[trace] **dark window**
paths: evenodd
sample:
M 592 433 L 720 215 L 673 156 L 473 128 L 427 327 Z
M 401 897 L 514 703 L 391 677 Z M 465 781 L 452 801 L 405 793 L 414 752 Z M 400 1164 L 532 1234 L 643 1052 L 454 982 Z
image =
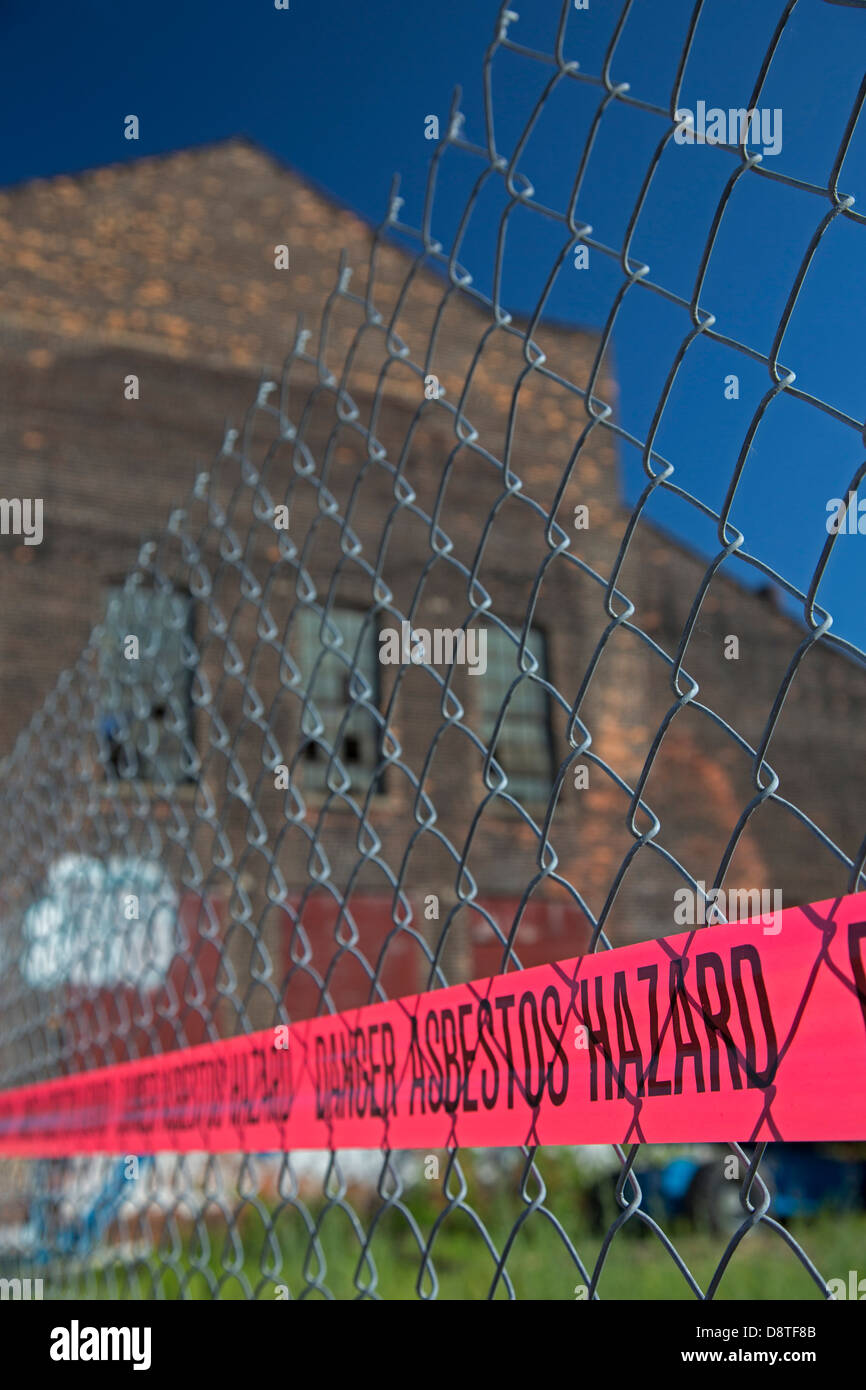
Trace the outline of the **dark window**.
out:
M 192 668 L 192 601 L 188 593 L 141 588 L 113 588 L 109 592 L 99 643 L 102 702 L 99 729 L 105 760 L 120 779 L 178 784 L 192 780 L 190 753 L 193 745 Z
M 513 691 L 494 751 L 494 757 L 508 778 L 508 792 L 519 801 L 535 805 L 546 803 L 551 794 L 553 782 L 553 763 L 551 743 L 549 693 L 540 681 L 548 679 L 546 644 L 543 632 L 531 628 L 527 644 L 529 651 L 538 663 L 537 672 L 525 674 Z M 484 674 L 476 678 L 480 688 L 482 737 L 489 747 L 498 717 L 512 685 L 520 674 L 518 636 L 512 637 L 496 626 L 488 625 L 485 629 L 487 636 L 487 666 Z
M 353 609 L 335 606 L 326 616 L 303 608 L 296 619 L 298 661 L 305 695 L 310 698 L 302 718 L 302 734 L 308 739 L 303 752 L 304 784 L 309 788 L 326 789 L 329 758 L 335 749 L 356 797 L 366 796 L 380 758 L 380 725 L 373 710 L 378 711 L 380 691 L 376 626 L 371 622 L 364 628 L 364 614 Z M 373 791 L 383 791 L 382 778 L 377 778 Z M 331 780 L 336 787 L 341 780 L 336 768 Z M 343 643 L 334 650 L 338 633 Z

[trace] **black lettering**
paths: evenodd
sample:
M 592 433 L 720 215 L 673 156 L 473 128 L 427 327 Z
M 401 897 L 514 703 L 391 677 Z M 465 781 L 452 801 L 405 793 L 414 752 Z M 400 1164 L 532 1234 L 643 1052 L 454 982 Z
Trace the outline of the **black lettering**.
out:
M 431 1038 L 431 1023 L 435 1025 L 435 1039 L 437 1046 L 439 1041 L 439 1022 L 435 1011 L 431 1009 L 426 1018 L 425 1031 L 425 1038 L 429 1055 L 438 1075 L 438 1082 L 435 1077 L 430 1077 L 428 1094 L 431 1112 L 437 1113 L 442 1103 L 443 1087 L 443 1072 Z M 436 1087 L 436 1098 L 434 1104 L 434 1083 Z
M 190 1068 L 193 1075 L 192 1085 L 193 1095 L 193 1102 L 190 1121 L 192 1128 L 201 1129 L 203 1122 L 203 1115 L 206 1092 L 204 1083 L 206 1075 L 207 1064 L 203 1060 Z
M 269 1048 L 263 1051 L 264 1097 L 263 1104 L 264 1116 L 268 1123 L 276 1122 L 276 1096 L 277 1080 L 275 1062 L 275 1052 Z M 204 1092 L 203 1085 L 199 1084 L 199 1092 L 202 1096 Z M 202 1064 L 202 1071 L 206 1065 Z
M 274 1105 L 275 1117 L 278 1122 L 284 1123 L 288 1120 L 291 1110 L 293 1085 L 292 1058 L 290 1051 L 280 1049 L 273 1052 L 274 1079 Z M 285 1108 L 281 1109 L 277 1103 L 278 1098 L 283 1094 L 285 1101 Z M 281 1091 L 281 1086 L 285 1086 L 285 1091 Z
M 354 1029 L 353 1038 L 357 1072 L 356 1102 L 357 1116 L 362 1119 L 366 1113 L 368 1089 L 368 1078 L 366 1068 L 366 1042 L 362 1027 Z
M 602 977 L 598 975 L 595 979 L 595 992 L 598 1017 L 597 1025 L 593 1028 L 590 1017 L 588 980 L 584 978 L 581 982 L 581 1002 L 582 1020 L 588 1034 L 590 1061 L 590 1100 L 595 1102 L 598 1098 L 597 1050 L 600 1046 L 605 1062 L 605 1099 L 609 1100 L 613 1098 L 613 1071 L 610 1048 L 609 1029 L 604 1015 L 602 990 L 603 986 Z
M 445 1108 L 447 1113 L 455 1113 L 459 1103 L 461 1088 L 461 1076 L 458 1058 L 456 1022 L 452 1010 L 446 1007 L 441 1010 L 442 1044 L 445 1073 Z M 455 1077 L 454 1094 L 451 1093 L 451 1079 L 452 1071 Z M 446 1031 L 450 1032 L 450 1037 L 446 1039 Z
M 246 1057 L 242 1054 L 234 1053 L 231 1059 L 231 1072 L 232 1078 L 230 1115 L 232 1124 L 238 1126 L 243 1125 L 242 1097 L 246 1088 Z
M 690 1004 L 685 990 L 683 958 L 675 958 L 670 962 L 669 981 L 672 1025 L 676 1049 L 674 1093 L 681 1094 L 683 1087 L 683 1073 L 686 1060 L 691 1059 L 695 1072 L 695 1088 L 698 1094 L 705 1091 L 702 1052 L 692 1018 Z
M 316 1119 L 327 1119 L 325 1095 L 326 1055 L 324 1038 L 317 1036 L 315 1040 L 315 1076 L 316 1098 Z
M 354 1058 L 351 1043 L 351 1031 L 347 1038 L 345 1033 L 341 1033 L 340 1059 L 342 1064 L 342 1087 L 347 1117 L 352 1118 L 354 1114 L 355 1091 L 354 1086 Z
M 382 1050 L 384 1074 L 384 1095 L 383 1114 L 388 1115 L 390 1106 L 391 1114 L 396 1115 L 397 1111 L 396 1100 L 396 1081 L 395 1070 L 396 1066 L 395 1043 L 392 1025 L 386 1021 L 381 1025 L 382 1039 Z
M 329 1084 L 331 1099 L 331 1114 L 343 1119 L 344 1111 L 344 1096 L 341 1081 L 341 1073 L 339 1047 L 340 1041 L 337 1034 L 330 1034 L 328 1041 L 328 1060 Z
M 695 963 L 697 990 L 705 1023 L 710 1054 L 709 1063 L 711 1091 L 718 1091 L 720 1087 L 719 1038 L 724 1041 L 733 1089 L 742 1089 L 736 1049 L 729 1027 L 731 1003 L 724 975 L 724 966 L 721 958 L 716 952 L 705 952 L 697 957 Z M 707 983 L 707 972 L 712 970 L 719 1001 L 718 1009 L 714 1010 L 711 1005 Z
M 469 1084 L 472 1064 L 474 1060 L 475 1050 L 467 1048 L 464 1026 L 464 1017 L 471 1013 L 473 1006 L 469 1004 L 463 1004 L 458 1007 L 458 1026 L 462 1055 L 463 1077 L 463 1111 L 468 1112 L 478 1111 L 478 1100 L 469 1096 Z
M 866 922 L 849 923 L 848 934 L 848 948 L 853 978 L 864 1023 L 866 1026 L 866 969 L 864 965 L 862 954 L 862 942 L 866 932 Z
M 626 1068 L 631 1065 L 635 1067 L 635 1089 L 637 1095 L 642 1095 L 643 1075 L 642 1054 L 634 1020 L 628 1000 L 625 971 L 616 971 L 614 975 L 614 987 L 613 991 L 618 1050 L 618 1064 L 617 1071 L 618 1083 L 617 1094 L 618 1098 L 624 1098 L 626 1094 Z M 628 1030 L 632 1047 L 627 1047 L 625 1035 L 626 1025 Z
M 765 1089 L 774 1079 L 778 1063 L 777 1042 L 758 951 L 754 946 L 746 944 L 732 948 L 731 957 L 733 986 L 746 1043 L 746 1059 L 747 1087 Z M 757 1069 L 757 1053 L 755 1035 L 748 1009 L 742 973 L 742 965 L 749 961 L 763 1029 L 766 1051 L 766 1064 L 762 1071 Z
M 186 1069 L 182 1064 L 177 1070 L 175 1077 L 175 1089 L 174 1100 L 176 1121 L 179 1131 L 186 1128 L 186 1110 L 189 1098 Z
M 213 1127 L 220 1128 L 224 1125 L 226 1117 L 226 1098 L 228 1094 L 229 1082 L 229 1069 L 227 1059 L 223 1057 L 217 1059 L 218 1080 L 213 1111 Z
M 638 969 L 636 977 L 640 980 L 647 980 L 649 984 L 648 1001 L 650 1020 L 650 1033 L 651 1059 L 647 1077 L 646 1094 L 652 1097 L 671 1094 L 671 1082 L 658 1080 L 658 1068 L 660 1064 L 661 1042 L 659 1023 L 658 998 L 658 966 L 654 963 Z
M 409 1114 L 414 1116 L 415 1091 L 420 1089 L 420 1110 L 422 1114 L 426 1114 L 426 1089 L 425 1084 L 424 1061 L 418 1036 L 418 1025 L 417 1016 L 412 1016 L 411 1023 L 410 1058 L 412 1066 L 412 1082 L 410 1091 Z
M 170 1071 L 163 1071 L 161 1078 L 162 1107 L 164 1114 L 164 1123 L 166 1128 L 173 1131 L 176 1127 L 173 1102 L 173 1079 Z
M 371 1024 L 369 1028 L 369 1042 L 370 1076 L 369 1088 L 370 1100 L 370 1116 L 382 1117 L 383 1112 L 377 1104 L 375 1092 L 375 1078 L 382 1069 L 381 1065 L 375 1064 L 373 1060 L 375 1035 L 379 1032 L 379 1025 Z
M 493 1087 L 492 1094 L 488 1095 L 486 1084 L 487 1068 L 481 1070 L 481 1088 L 482 1102 L 485 1108 L 489 1110 L 494 1108 L 497 1099 L 499 1087 L 498 1064 L 497 1058 L 490 1044 L 483 1035 L 485 1026 L 493 1039 L 493 1017 L 492 1008 L 488 1000 L 484 999 L 479 1002 L 478 1009 L 478 1039 L 490 1062 L 493 1074 Z
M 554 985 L 548 985 L 543 993 L 541 1006 L 542 1022 L 548 1037 L 560 1061 L 562 1077 L 561 1088 L 554 1088 L 553 1077 L 555 1058 L 551 1060 L 547 1070 L 547 1083 L 549 1096 L 554 1105 L 561 1105 L 565 1100 L 568 1088 L 569 1072 L 568 1058 L 561 1041 L 562 1018 L 558 991 Z M 555 1022 L 560 1031 L 555 1033 L 548 1016 L 548 1005 L 552 1002 L 554 1009 Z
M 259 1048 L 253 1048 L 252 1053 L 254 1068 L 258 1073 L 260 1081 L 252 1090 L 249 1096 L 248 1117 L 250 1124 L 260 1123 L 261 1115 L 258 1108 L 264 1093 L 265 1077 L 264 1052 Z
M 534 1108 L 538 1106 L 543 1095 L 546 1077 L 546 1066 L 535 995 L 530 991 L 523 991 L 518 1006 L 518 1016 L 524 1059 L 524 1084 L 527 1103 Z M 527 1006 L 531 1015 L 537 1062 L 538 1078 L 537 1088 L 532 1087 L 532 1062 L 525 1020 Z
M 514 1088 L 515 1073 L 514 1068 L 513 1051 L 508 1020 L 508 1012 L 514 1003 L 514 995 L 502 996 L 496 1000 L 496 1007 L 502 1015 L 504 1035 L 504 1041 L 508 1071 L 508 1089 L 507 1108 L 513 1108 Z

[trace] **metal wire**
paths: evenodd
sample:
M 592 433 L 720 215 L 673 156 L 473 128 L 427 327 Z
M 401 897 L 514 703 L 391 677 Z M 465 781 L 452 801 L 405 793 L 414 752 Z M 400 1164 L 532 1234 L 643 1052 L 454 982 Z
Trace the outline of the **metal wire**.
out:
M 778 354 L 819 243 L 834 220 L 865 222 L 838 183 L 866 94 L 865 79 L 824 186 L 768 169 L 746 146 L 720 146 L 716 158 L 732 162 L 688 299 L 656 281 L 631 251 L 636 227 L 673 132 L 683 78 L 703 5 L 695 4 L 667 107 L 639 99 L 612 73 L 632 2 L 624 3 L 598 74 L 586 73 L 565 55 L 574 14 L 565 0 L 552 53 L 532 50 L 509 37 L 517 17 L 503 5 L 484 63 L 486 128 L 479 144 L 464 136 L 458 93 L 431 165 L 421 231 L 403 225 L 396 190 L 373 245 L 365 292 L 353 293 L 345 261 L 325 306 L 315 351 L 301 323 L 279 382 L 264 381 L 241 429 L 228 431 L 212 469 L 199 474 L 162 534 L 145 544 L 124 591 L 145 660 L 105 662 L 114 633 L 103 625 L 24 732 L 4 768 L 1 864 L 0 1082 L 7 1087 L 291 1019 L 301 984 L 318 1012 L 345 1008 L 338 971 L 348 957 L 365 974 L 370 1002 L 384 997 L 387 954 L 406 941 L 426 960 L 429 989 L 459 978 L 457 918 L 470 905 L 501 946 L 500 969 L 520 969 L 520 923 L 538 885 L 560 889 L 591 928 L 590 950 L 610 948 L 606 926 L 624 878 L 639 852 L 659 857 L 698 892 L 697 879 L 669 848 L 646 786 L 675 718 L 690 706 L 751 761 L 751 789 L 725 847 L 713 886 L 720 887 L 753 815 L 769 803 L 792 815 L 839 864 L 850 892 L 863 886 L 866 838 L 852 858 L 799 806 L 784 798 L 768 756 L 790 683 L 812 648 L 834 648 L 852 658 L 851 682 L 862 682 L 863 651 L 830 631 L 831 616 L 816 599 L 836 539 L 830 536 L 806 591 L 750 552 L 730 516 L 752 442 L 772 402 L 785 394 L 864 436 L 864 422 L 804 391 Z M 350 1255 L 352 1292 L 380 1298 L 396 1278 L 403 1296 L 436 1297 L 441 1285 L 437 1262 L 453 1229 L 484 1253 L 485 1280 L 469 1296 L 516 1296 L 526 1228 L 542 1225 L 590 1298 L 597 1298 L 613 1245 L 641 1225 L 695 1298 L 737 1289 L 737 1250 L 756 1225 L 773 1234 L 826 1298 L 828 1275 L 773 1215 L 761 1147 L 727 1146 L 741 1163 L 740 1217 L 703 1286 L 643 1201 L 641 1144 L 615 1149 L 615 1214 L 593 1259 L 584 1252 L 573 1202 L 547 1190 L 544 1150 L 500 1154 L 485 1178 L 478 1155 L 448 1154 L 433 1216 L 420 1200 L 419 1159 L 406 1155 L 291 1155 L 58 1160 L 0 1164 L 0 1266 L 5 1274 L 44 1272 L 51 1297 L 335 1297 L 329 1252 L 332 1235 Z M 523 683 L 536 683 L 567 722 L 567 743 L 543 812 L 515 795 L 495 751 L 499 725 L 486 741 L 466 713 L 450 674 L 427 669 L 426 712 L 436 729 L 420 770 L 398 740 L 409 665 L 398 668 L 383 702 L 360 655 L 364 636 L 343 640 L 337 612 L 347 582 L 364 599 L 362 633 L 416 619 L 426 585 L 444 570 L 458 577 L 466 599 L 452 626 L 497 625 L 515 649 L 514 677 L 500 714 Z M 804 627 L 756 743 L 705 702 L 684 664 L 706 595 L 722 563 L 734 555 L 802 604 Z M 767 354 L 720 332 L 704 287 L 723 216 L 741 178 L 786 184 L 815 197 L 816 225 Z M 686 353 L 702 337 L 766 367 L 771 383 L 750 421 L 720 510 L 682 486 L 655 441 Z M 715 524 L 719 540 L 673 652 L 640 627 L 622 575 L 642 515 L 657 492 L 673 494 Z M 635 781 L 598 753 L 582 714 L 603 653 L 626 632 L 666 670 L 673 696 Z M 646 439 L 628 433 L 603 397 L 603 365 L 627 296 L 653 294 L 687 312 L 690 326 L 672 363 Z M 569 482 L 599 433 L 640 451 L 647 480 L 608 571 L 598 569 L 557 519 Z M 618 828 L 630 838 L 596 914 L 554 850 L 554 815 L 577 762 L 588 762 L 624 797 Z M 621 246 L 605 245 L 578 214 L 587 166 L 602 119 L 615 106 L 658 119 L 660 132 Z M 559 270 L 581 244 L 622 273 L 583 387 L 554 371 L 536 339 Z M 571 82 L 597 90 L 599 103 L 565 208 L 542 205 L 518 165 L 532 129 L 556 87 Z M 575 688 L 558 688 L 530 651 L 530 632 L 543 583 L 555 565 L 592 584 L 602 630 Z M 523 390 L 544 381 L 579 402 L 585 421 L 551 501 L 533 495 L 533 478 L 516 472 L 514 442 Z M 514 835 L 530 838 L 537 867 L 524 883 L 514 923 L 505 929 L 485 907 L 470 867 L 472 842 L 492 801 L 511 807 Z M 519 623 L 497 609 L 481 577 L 483 555 L 507 500 L 544 525 L 545 550 Z M 449 353 L 447 311 L 454 301 L 474 304 L 481 327 L 456 405 L 445 395 L 411 408 L 401 442 L 384 418 L 394 369 L 423 381 Z M 507 229 L 519 208 L 561 228 L 562 244 L 529 322 L 519 322 L 500 300 Z M 550 78 L 510 156 L 497 146 L 493 72 L 506 50 L 549 69 Z M 490 336 L 520 344 L 500 451 L 472 423 L 471 390 Z M 475 518 L 475 556 L 466 557 L 443 525 L 449 483 L 467 459 L 499 479 L 496 503 Z M 455 731 L 483 758 L 483 792 L 462 824 L 429 775 L 437 748 Z M 506 189 L 488 298 L 458 261 L 466 228 L 489 182 Z M 441 923 L 421 922 L 408 887 L 413 851 L 432 840 L 453 868 L 457 896 Z M 434 193 L 444 161 L 459 151 L 479 172 L 450 250 L 433 236 Z M 414 433 L 433 411 L 454 439 L 435 461 L 433 500 L 423 504 L 406 467 Z M 398 330 L 403 305 L 421 271 L 440 270 L 441 292 L 422 351 L 412 353 Z M 377 959 L 367 958 L 354 895 L 371 870 L 389 885 L 392 919 Z M 408 603 L 387 578 L 390 536 L 409 519 L 428 541 Z M 411 786 L 412 817 L 399 858 L 384 852 L 379 802 L 384 778 Z M 375 731 L 376 765 L 361 796 L 345 743 L 360 714 Z M 326 658 L 342 667 L 344 708 L 337 727 L 316 704 L 316 679 Z M 397 294 L 377 280 L 380 252 L 394 236 L 416 248 Z M 324 970 L 311 945 L 310 904 L 324 894 L 336 921 Z M 757 107 L 797 0 L 784 6 L 747 105 Z M 519 1208 L 504 1236 L 490 1232 L 484 1184 Z M 348 389 L 354 362 L 364 355 L 376 377 L 366 410 Z M 340 478 L 333 451 L 348 435 L 359 449 L 350 487 Z M 317 648 L 312 666 L 298 657 L 299 614 L 314 620 Z M 285 844 L 302 867 L 303 892 L 293 892 L 285 874 Z M 365 485 L 385 479 L 388 507 L 364 507 Z M 305 797 L 304 771 L 318 758 L 320 797 Z M 278 932 L 289 923 L 289 969 L 282 970 Z M 335 841 L 327 822 L 335 809 L 344 815 Z M 130 894 L 139 914 L 118 925 Z M 289 529 L 275 522 L 280 505 L 289 507 Z M 325 584 L 318 545 L 331 555 Z M 280 768 L 290 779 L 275 795 Z

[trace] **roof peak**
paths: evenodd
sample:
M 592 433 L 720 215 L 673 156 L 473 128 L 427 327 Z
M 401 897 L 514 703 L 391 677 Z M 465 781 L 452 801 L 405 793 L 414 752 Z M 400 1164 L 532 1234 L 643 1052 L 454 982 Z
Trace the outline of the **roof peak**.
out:
M 46 174 L 36 174 L 0 187 L 0 194 L 13 194 L 39 184 L 55 184 L 66 179 L 76 184 L 112 171 L 120 176 L 127 168 L 134 170 L 147 165 L 165 165 L 185 160 L 196 160 L 224 152 L 230 155 L 237 152 L 257 156 L 276 173 L 302 185 L 337 210 L 350 214 L 370 229 L 376 229 L 378 222 L 356 208 L 310 175 L 302 171 L 254 137 L 243 131 L 195 144 L 149 153 L 133 153 L 122 159 L 86 166 L 76 170 L 59 170 Z M 383 213 L 387 202 L 383 196 Z

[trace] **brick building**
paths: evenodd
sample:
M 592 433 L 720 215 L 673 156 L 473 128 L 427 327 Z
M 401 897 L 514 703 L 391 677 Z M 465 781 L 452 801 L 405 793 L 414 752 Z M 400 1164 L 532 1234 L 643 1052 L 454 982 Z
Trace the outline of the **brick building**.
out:
M 42 804 L 55 852 L 103 847 L 109 822 L 119 842 L 163 836 L 160 856 L 174 880 L 216 907 L 222 946 L 201 974 L 222 1000 L 224 1032 L 269 1022 L 283 993 L 294 1018 L 316 1010 L 323 990 L 338 1009 L 370 998 L 372 975 L 393 995 L 424 985 L 431 972 L 426 952 L 453 913 L 442 960 L 447 977 L 499 970 L 508 936 L 524 966 L 581 952 L 604 905 L 636 837 L 629 827 L 630 796 L 666 716 L 678 702 L 668 661 L 623 624 L 609 635 L 604 592 L 627 527 L 611 433 L 595 423 L 572 468 L 573 448 L 589 422 L 582 398 L 555 378 L 588 388 L 599 344 L 593 334 L 543 326 L 537 332 L 551 375 L 528 370 L 521 340 L 410 257 L 255 147 L 237 142 L 24 185 L 0 194 L 0 241 L 9 271 L 0 287 L 0 354 L 4 387 L 0 451 L 3 496 L 44 499 L 44 541 L 0 537 L 0 753 L 7 754 L 64 669 L 73 665 L 147 537 L 162 534 L 173 508 L 183 511 L 199 557 L 170 535 L 157 544 L 158 563 L 187 605 L 196 669 L 184 668 L 176 634 L 178 682 L 159 736 L 160 759 L 175 768 L 171 790 L 156 787 L 143 762 L 116 786 L 94 758 L 89 816 L 67 831 L 70 807 L 48 793 Z M 684 881 L 666 856 L 711 883 L 739 818 L 755 794 L 751 756 L 706 710 L 716 713 L 756 748 L 802 632 L 771 603 L 718 576 L 711 585 L 683 661 L 701 693 L 671 719 L 641 794 L 661 827 L 630 859 L 604 926 L 613 944 L 673 931 L 673 893 Z M 810 651 L 788 693 L 767 755 L 785 798 L 853 858 L 864 835 L 856 770 L 866 747 L 866 683 L 857 667 L 828 650 Z M 484 791 L 484 749 L 518 669 L 515 642 L 489 622 L 487 672 L 454 666 L 447 698 L 435 673 L 378 662 L 379 631 L 408 613 L 417 629 L 479 625 L 482 589 L 496 618 L 520 635 L 531 598 L 537 679 L 520 682 L 497 749 L 523 811 Z M 788 906 L 845 892 L 848 872 L 833 850 L 779 800 L 760 806 L 739 840 L 725 884 L 780 889 Z M 632 623 L 671 657 L 705 573 L 703 562 L 641 521 L 616 585 L 636 605 Z M 539 829 L 556 772 L 569 753 L 570 711 L 589 672 L 579 719 L 592 736 L 586 788 L 564 780 L 544 853 Z M 321 607 L 350 646 L 371 690 L 340 730 L 350 688 L 345 662 L 321 648 Z M 208 1009 L 177 979 L 185 1003 L 182 1039 L 195 1040 Z M 262 490 L 291 510 L 285 545 L 262 513 Z M 328 793 L 328 754 L 336 739 L 352 795 Z M 136 620 L 119 598 L 102 647 L 116 645 Z M 89 707 L 93 752 L 122 710 Z M 283 378 L 298 313 L 312 337 Z M 433 372 L 471 431 L 423 388 Z M 37 859 L 20 873 L 19 895 L 39 893 Z M 616 404 L 606 365 L 592 388 L 598 401 Z M 290 787 L 277 786 L 268 760 L 278 746 Z M 188 777 L 179 753 L 193 743 L 202 765 Z M 333 296 L 342 248 L 353 277 Z M 725 636 L 739 636 L 740 661 L 724 660 Z M 206 492 L 190 495 L 197 472 L 213 467 Z M 312 680 L 322 733 L 303 702 Z M 575 507 L 589 507 L 589 528 L 574 530 Z M 274 268 L 278 245 L 289 248 L 289 270 Z M 379 322 L 364 313 L 370 279 Z M 221 455 L 226 425 L 240 431 Z M 439 919 L 423 915 L 435 895 Z

